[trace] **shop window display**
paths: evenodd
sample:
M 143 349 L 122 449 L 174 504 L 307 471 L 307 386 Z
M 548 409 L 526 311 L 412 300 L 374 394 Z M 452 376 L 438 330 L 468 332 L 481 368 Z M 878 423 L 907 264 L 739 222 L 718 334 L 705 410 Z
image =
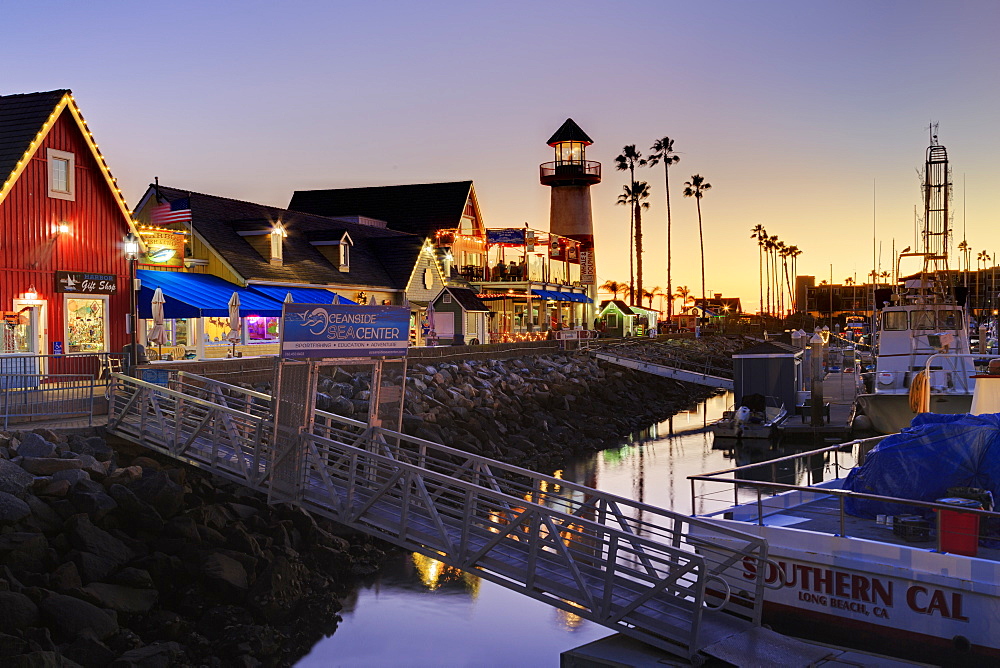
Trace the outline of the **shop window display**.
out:
M 98 298 L 66 298 L 67 353 L 78 353 L 106 352 L 108 348 L 106 318 L 106 301 Z
M 278 341 L 278 324 L 280 319 L 275 317 L 263 317 L 251 316 L 246 318 L 247 336 L 249 343 L 257 343 L 274 342 Z

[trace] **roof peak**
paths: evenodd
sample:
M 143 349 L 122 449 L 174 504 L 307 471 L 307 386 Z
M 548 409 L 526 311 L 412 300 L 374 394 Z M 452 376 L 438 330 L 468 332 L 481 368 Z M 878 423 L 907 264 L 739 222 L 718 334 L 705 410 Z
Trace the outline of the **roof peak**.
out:
M 574 122 L 572 118 L 567 118 L 566 120 L 547 142 L 548 145 L 552 146 L 556 143 L 570 141 L 582 142 L 589 146 L 594 143 L 592 139 Z

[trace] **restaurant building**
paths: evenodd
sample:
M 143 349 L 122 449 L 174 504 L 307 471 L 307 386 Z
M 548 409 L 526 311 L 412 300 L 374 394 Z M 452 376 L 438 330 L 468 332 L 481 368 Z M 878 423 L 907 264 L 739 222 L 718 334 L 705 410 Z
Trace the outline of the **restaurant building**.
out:
M 123 250 L 123 238 L 135 231 L 127 205 L 69 89 L 0 96 L 0 310 L 4 311 L 0 355 L 64 355 L 68 357 L 44 360 L 34 372 L 97 372 L 96 357 L 81 354 L 120 352 L 127 341 L 126 316 L 129 312 L 128 265 Z
M 149 330 L 152 326 L 152 296 L 157 287 L 163 292 L 167 349 L 190 358 L 217 358 L 232 355 L 277 355 L 282 302 L 401 305 L 408 302 L 408 291 L 428 299 L 444 285 L 443 271 L 421 237 L 388 229 L 384 221 L 364 216 L 325 217 L 165 186 L 151 185 L 137 207 L 135 215 L 149 251 L 137 262 L 141 288 L 138 299 L 139 315 Z M 234 293 L 239 297 L 240 328 L 233 338 L 228 306 Z M 411 332 L 419 330 L 419 312 L 411 317 Z

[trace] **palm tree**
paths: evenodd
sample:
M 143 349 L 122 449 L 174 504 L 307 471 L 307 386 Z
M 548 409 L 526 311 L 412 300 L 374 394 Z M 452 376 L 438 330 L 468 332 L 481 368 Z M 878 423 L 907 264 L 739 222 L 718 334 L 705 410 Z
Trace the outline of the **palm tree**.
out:
M 679 162 L 680 157 L 673 152 L 674 140 L 666 136 L 656 140 L 651 148 L 651 153 L 648 158 L 648 166 L 653 167 L 662 162 L 665 169 L 665 185 L 667 220 L 667 292 L 668 296 L 672 291 L 672 251 L 671 244 L 672 228 L 669 183 L 669 167 Z M 667 317 L 668 321 L 672 319 L 672 298 L 668 302 L 668 310 Z
M 797 290 L 797 257 L 803 253 L 797 246 L 793 245 L 789 247 L 788 254 L 792 264 L 792 282 Z M 797 295 L 795 291 L 792 292 L 792 308 L 793 312 L 798 312 Z
M 759 253 L 759 266 L 760 306 L 759 310 L 763 313 L 764 309 L 764 291 L 763 248 L 762 239 L 767 239 L 767 232 L 761 224 L 757 224 L 751 231 L 751 239 L 756 239 L 758 243 Z
M 649 203 L 642 201 L 649 198 L 649 190 L 647 182 L 633 182 L 631 187 L 623 186 L 623 193 L 619 197 L 617 203 L 622 205 L 631 204 L 634 218 L 634 232 L 636 268 L 635 274 L 636 281 L 634 294 L 639 296 L 639 306 L 644 296 L 643 282 L 642 209 L 649 209 Z
M 613 280 L 609 280 L 600 286 L 600 290 L 611 293 L 614 299 L 618 300 L 618 293 L 627 289 L 626 285 Z
M 967 286 L 968 282 L 968 274 L 970 267 L 970 261 L 971 247 L 965 239 L 957 245 L 958 250 L 962 253 L 961 258 L 964 258 L 965 270 L 963 284 Z M 960 272 L 962 263 L 960 259 Z
M 649 308 L 652 309 L 653 307 L 652 303 L 654 298 L 658 296 L 662 297 L 661 286 L 655 286 L 648 291 L 644 291 L 644 297 L 648 298 L 649 302 Z M 661 301 L 661 307 L 662 305 L 662 299 Z
M 676 293 L 672 297 L 672 299 L 682 299 L 682 311 L 686 304 L 694 302 L 694 298 L 690 296 L 692 291 L 686 286 L 678 286 Z
M 699 233 L 701 264 L 702 311 L 704 314 L 704 309 L 706 305 L 705 276 L 705 268 L 702 215 L 700 205 L 700 201 L 706 191 L 712 187 L 710 183 L 706 182 L 700 174 L 696 174 L 691 177 L 691 181 L 685 183 L 685 188 L 682 194 L 686 197 L 694 197 L 696 200 L 699 225 Z
M 647 163 L 641 156 L 635 145 L 627 145 L 623 148 L 623 152 L 615 158 L 616 168 L 621 171 L 629 170 L 630 176 L 630 183 L 635 184 L 635 170 L 636 166 L 643 166 Z M 631 210 L 630 225 L 630 296 L 635 294 L 635 283 L 633 265 L 633 261 L 635 210 L 634 205 Z M 630 304 L 634 304 L 634 301 L 630 299 Z M 618 203 L 622 203 L 620 197 Z

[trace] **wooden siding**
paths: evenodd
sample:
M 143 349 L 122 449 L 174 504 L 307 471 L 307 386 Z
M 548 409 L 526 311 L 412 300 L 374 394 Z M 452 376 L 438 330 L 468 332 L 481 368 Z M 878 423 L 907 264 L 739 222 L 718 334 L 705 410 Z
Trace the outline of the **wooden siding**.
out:
M 122 239 L 129 232 L 128 222 L 77 124 L 68 110 L 64 110 L 0 206 L 0 309 L 12 309 L 12 300 L 20 298 L 33 284 L 38 292 L 38 299 L 47 301 L 47 337 L 49 350 L 40 352 L 52 353 L 52 342 L 66 340 L 62 295 L 55 292 L 55 270 L 76 271 L 116 275 L 118 293 L 109 297 L 110 351 L 120 351 L 126 342 L 125 315 L 129 309 L 128 286 L 128 267 L 122 251 Z M 75 200 L 69 201 L 48 197 L 48 148 L 74 153 Z M 56 225 L 66 223 L 70 230 L 64 234 L 57 233 Z

